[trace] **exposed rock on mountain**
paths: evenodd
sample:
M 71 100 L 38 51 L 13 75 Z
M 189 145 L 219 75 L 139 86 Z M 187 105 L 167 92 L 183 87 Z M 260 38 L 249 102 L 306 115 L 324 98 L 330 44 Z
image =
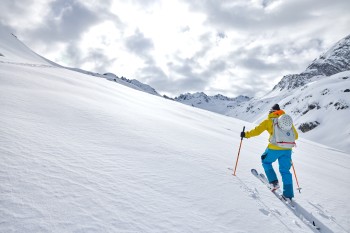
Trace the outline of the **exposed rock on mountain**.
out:
M 305 71 L 299 74 L 286 75 L 282 79 L 273 89 L 277 89 L 281 90 L 286 89 L 288 90 L 297 88 L 315 80 L 322 78 L 326 76 L 330 76 L 340 72 L 349 70 L 350 64 L 350 35 L 349 35 L 337 43 L 331 48 L 317 59 L 316 59 L 309 65 Z
M 315 122 L 313 122 L 304 123 L 300 124 L 301 125 L 297 128 L 304 133 L 309 131 L 317 127 L 320 123 L 318 121 L 314 121 Z

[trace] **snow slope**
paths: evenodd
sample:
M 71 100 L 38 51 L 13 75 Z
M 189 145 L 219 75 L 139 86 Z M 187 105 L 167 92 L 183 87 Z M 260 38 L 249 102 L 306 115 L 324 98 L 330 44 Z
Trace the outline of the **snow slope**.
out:
M 195 108 L 132 89 L 117 83 L 50 65 L 13 40 L 4 41 L 1 34 L 0 52 L 6 56 L 0 58 L 0 165 L 0 232 L 318 232 L 306 225 L 267 190 L 249 171 L 253 167 L 260 169 L 260 156 L 266 145 L 267 135 L 243 141 L 236 178 L 228 168 L 234 165 L 240 141 L 239 133 L 244 125 L 252 129 L 253 124 Z M 350 202 L 347 194 L 350 190 L 348 179 L 350 172 L 350 155 L 301 139 L 293 156 L 299 181 L 303 189 L 301 194 L 296 193 L 296 201 L 326 226 L 321 232 L 350 232 Z

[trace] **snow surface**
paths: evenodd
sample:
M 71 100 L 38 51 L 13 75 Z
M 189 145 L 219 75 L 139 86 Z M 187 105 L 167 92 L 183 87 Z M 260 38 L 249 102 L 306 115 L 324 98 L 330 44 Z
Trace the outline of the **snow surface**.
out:
M 267 134 L 243 141 L 236 178 L 232 175 L 232 171 L 226 168 L 234 166 L 240 141 L 239 134 L 243 126 L 253 128 L 254 124 L 198 109 L 141 92 L 116 83 L 51 65 L 26 48 L 16 38 L 6 39 L 1 28 L 0 56 L 0 165 L 0 232 L 316 232 L 301 221 L 258 180 L 249 173 L 253 167 L 261 171 L 260 156 L 267 144 Z M 334 232 L 350 232 L 350 204 L 349 199 L 350 155 L 304 139 L 300 139 L 293 155 L 294 163 L 302 190 L 302 194 L 296 193 L 296 201 Z

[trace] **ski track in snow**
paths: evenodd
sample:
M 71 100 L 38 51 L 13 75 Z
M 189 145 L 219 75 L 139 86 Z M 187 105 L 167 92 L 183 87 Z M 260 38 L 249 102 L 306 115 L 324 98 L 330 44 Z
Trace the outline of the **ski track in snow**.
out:
M 267 216 L 273 216 L 285 227 L 286 231 L 290 232 L 294 232 L 293 231 L 288 225 L 288 223 L 286 223 L 282 220 L 281 215 L 281 214 L 278 210 L 270 209 L 267 204 L 265 204 L 261 198 L 260 198 L 258 190 L 256 188 L 254 189 L 249 188 L 240 178 L 236 177 L 235 178 L 239 181 L 240 185 L 240 188 L 246 193 L 253 199 L 254 199 L 261 208 L 259 208 L 259 211 L 263 214 Z M 295 222 L 297 226 L 301 227 L 300 226 L 297 222 Z
M 0 60 L 0 63 L 13 65 L 24 66 L 30 67 L 43 68 L 59 68 L 59 67 L 51 65 L 43 64 L 37 64 L 31 63 L 19 62 L 3 61 Z
M 290 207 L 287 203 L 284 203 L 291 211 L 297 217 L 315 232 L 317 232 L 332 233 L 333 231 L 329 228 L 326 225 L 310 212 L 307 210 L 297 202 L 294 199 L 293 203 L 294 207 Z M 346 231 L 342 226 L 336 223 L 334 218 L 323 210 L 322 206 L 318 204 L 316 205 L 309 201 L 308 203 L 310 204 L 317 209 L 317 213 L 322 217 L 328 219 L 326 220 L 331 220 L 339 226 L 342 230 Z M 281 188 L 272 193 L 277 197 L 282 194 Z M 263 181 L 266 185 L 267 180 L 265 175 L 263 175 Z M 316 228 L 314 227 L 315 225 L 313 224 L 316 224 Z
M 340 229 L 345 232 L 349 232 L 345 227 L 338 223 L 335 217 L 330 214 L 321 204 L 314 203 L 310 201 L 308 203 L 316 209 L 318 214 L 325 219 L 329 220 L 335 223 L 339 228 Z
M 310 214 L 305 212 L 307 211 L 302 208 L 301 212 L 295 213 L 295 211 L 289 210 L 285 208 L 282 214 L 278 209 L 269 207 L 264 201 L 261 196 L 257 188 L 251 188 L 243 181 L 238 177 L 236 176 L 233 178 L 239 180 L 240 187 L 246 194 L 256 201 L 259 206 L 260 206 L 259 211 L 263 214 L 267 216 L 272 216 L 276 218 L 286 229 L 286 231 L 290 232 L 294 232 L 290 227 L 290 222 L 291 222 L 300 228 L 298 232 L 309 232 L 311 228 L 312 232 L 321 232 L 314 228 L 310 226 L 310 223 L 303 217 Z M 325 227 L 322 232 L 332 233 L 333 232 Z M 307 227 L 307 229 L 303 228 L 302 225 Z M 299 206 L 299 210 L 303 207 Z M 301 221 L 302 223 L 298 222 Z M 228 169 L 231 170 L 233 169 Z

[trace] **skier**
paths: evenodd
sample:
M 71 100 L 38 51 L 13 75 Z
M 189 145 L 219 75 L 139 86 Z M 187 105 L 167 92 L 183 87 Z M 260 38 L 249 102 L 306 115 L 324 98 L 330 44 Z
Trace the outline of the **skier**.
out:
M 288 123 L 291 124 L 294 134 L 294 140 L 298 139 L 298 134 L 295 128 L 292 124 L 291 118 L 282 111 L 277 103 L 271 109 L 268 114 L 268 118 L 263 121 L 256 127 L 252 130 L 246 132 L 242 131 L 240 136 L 243 138 L 248 138 L 260 135 L 262 133 L 267 130 L 270 135 L 269 143 L 265 151 L 261 157 L 262 161 L 262 165 L 264 169 L 266 175 L 271 186 L 271 190 L 273 191 L 277 190 L 280 186 L 279 185 L 278 179 L 272 165 L 272 163 L 278 160 L 279 166 L 279 170 L 282 177 L 283 185 L 283 197 L 291 200 L 294 196 L 292 175 L 290 169 L 292 164 L 291 158 L 292 148 L 286 148 L 279 146 L 272 140 L 274 136 L 274 132 L 273 120 L 282 116 L 285 115 L 284 117 L 290 118 Z

